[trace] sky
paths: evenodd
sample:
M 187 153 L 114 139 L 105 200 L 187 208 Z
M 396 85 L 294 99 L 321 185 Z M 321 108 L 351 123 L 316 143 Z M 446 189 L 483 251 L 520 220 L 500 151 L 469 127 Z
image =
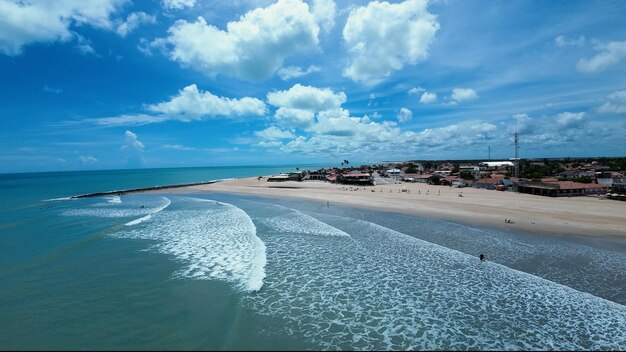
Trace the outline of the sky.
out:
M 246 1 L 198 0 L 0 0 L 0 172 L 60 171 L 102 169 L 320 163 L 336 164 L 345 159 L 371 163 L 387 160 L 488 159 L 514 158 L 513 133 L 519 132 L 521 158 L 626 156 L 626 1 L 536 1 L 412 0 L 388 2 L 313 0 Z

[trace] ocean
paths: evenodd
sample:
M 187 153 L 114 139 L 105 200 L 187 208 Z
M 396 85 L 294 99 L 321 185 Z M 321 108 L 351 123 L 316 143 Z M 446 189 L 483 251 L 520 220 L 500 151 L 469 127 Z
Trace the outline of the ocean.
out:
M 216 193 L 186 194 L 128 194 L 69 200 L 68 195 L 269 174 L 295 170 L 293 166 L 257 167 L 128 170 L 0 175 L 0 349 L 85 349 L 118 350 L 122 349 L 279 350 L 380 350 L 431 349 L 532 350 L 561 349 L 625 350 L 626 346 L 626 240 L 621 239 L 512 233 L 432 219 L 296 200 Z M 477 259 L 480 252 L 488 255 L 485 263 Z

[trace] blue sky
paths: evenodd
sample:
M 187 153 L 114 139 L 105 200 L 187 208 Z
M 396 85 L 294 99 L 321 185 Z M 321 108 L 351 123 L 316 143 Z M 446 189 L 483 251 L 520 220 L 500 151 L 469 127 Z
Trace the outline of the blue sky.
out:
M 626 141 L 626 1 L 454 1 L 352 2 L 325 0 L 235 1 L 171 0 L 151 1 L 127 0 L 0 0 L 0 172 L 45 171 L 124 168 L 307 163 L 335 163 L 343 159 L 373 162 L 382 160 L 486 158 L 489 145 L 492 159 L 513 157 L 512 133 L 520 131 L 521 157 L 624 156 Z

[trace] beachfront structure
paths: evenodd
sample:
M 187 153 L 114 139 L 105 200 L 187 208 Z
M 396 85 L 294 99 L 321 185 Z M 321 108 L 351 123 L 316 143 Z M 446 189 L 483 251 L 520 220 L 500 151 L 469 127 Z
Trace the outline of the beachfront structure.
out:
M 399 169 L 395 168 L 394 169 L 390 169 L 384 172 L 389 176 L 398 176 L 403 172 Z
M 541 181 L 529 181 L 518 184 L 518 192 L 523 193 L 552 197 L 567 196 L 579 196 L 599 194 L 605 194 L 609 187 L 605 185 L 597 184 L 591 184 L 568 181 L 553 181 L 545 179 Z
M 337 182 L 344 184 L 370 185 L 374 185 L 374 178 L 368 173 L 354 172 L 345 174 L 341 174 L 337 176 Z
M 323 170 L 320 170 L 316 171 L 310 171 L 308 174 L 308 179 L 311 180 L 320 180 L 325 181 L 326 179 L 327 174 Z
M 270 177 L 268 177 L 267 182 L 282 182 L 289 181 L 290 179 L 289 174 L 283 173 L 282 174 L 276 175 L 274 175 Z

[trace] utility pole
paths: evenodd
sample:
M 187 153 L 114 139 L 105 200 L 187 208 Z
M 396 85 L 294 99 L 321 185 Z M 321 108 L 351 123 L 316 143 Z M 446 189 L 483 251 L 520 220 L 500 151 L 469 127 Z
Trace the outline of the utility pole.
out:
M 491 149 L 489 145 L 488 147 L 488 159 L 490 162 L 491 158 Z

